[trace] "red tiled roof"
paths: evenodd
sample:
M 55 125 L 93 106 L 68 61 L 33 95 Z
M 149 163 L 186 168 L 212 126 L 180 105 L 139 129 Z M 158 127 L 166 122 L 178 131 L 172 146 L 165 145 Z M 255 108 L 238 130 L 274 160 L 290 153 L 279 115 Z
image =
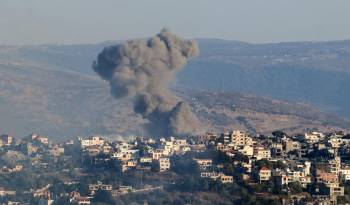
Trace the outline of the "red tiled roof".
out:
M 259 170 L 261 171 L 265 171 L 270 170 L 266 167 L 263 167 Z

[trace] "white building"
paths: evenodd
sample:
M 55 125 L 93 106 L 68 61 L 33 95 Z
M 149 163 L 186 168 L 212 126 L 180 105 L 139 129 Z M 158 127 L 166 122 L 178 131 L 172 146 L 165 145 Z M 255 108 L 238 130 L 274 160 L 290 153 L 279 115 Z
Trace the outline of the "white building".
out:
M 212 160 L 210 159 L 197 159 L 195 158 L 192 160 L 196 161 L 200 168 L 201 169 L 205 169 L 211 166 L 212 166 Z
M 251 146 L 245 145 L 247 146 L 243 146 L 243 147 L 238 149 L 237 151 L 246 156 L 251 157 L 253 156 L 254 152 L 254 148 Z
M 81 146 L 81 147 L 86 148 L 84 147 L 95 146 L 102 146 L 104 144 L 104 140 L 100 137 L 96 136 L 92 136 L 87 139 L 80 138 L 80 141 L 79 139 Z
M 236 130 L 230 133 L 231 137 L 230 145 L 231 143 L 235 149 L 238 147 L 248 146 L 252 146 L 253 144 L 253 140 L 249 135 L 248 133 Z
M 340 175 L 342 179 L 346 181 L 350 181 L 350 167 L 348 166 L 346 167 L 342 167 L 340 170 Z
M 269 181 L 271 178 L 271 170 L 266 167 L 262 167 L 259 172 L 259 178 L 260 182 L 267 181 Z
M 262 147 L 256 147 L 254 150 L 254 156 L 257 160 L 266 159 L 270 159 L 271 157 L 271 153 L 270 149 Z
M 323 133 L 317 132 L 311 132 L 309 133 L 305 133 L 304 138 L 308 143 L 314 143 L 318 142 L 325 137 Z
M 210 178 L 215 180 L 219 180 L 223 183 L 233 183 L 233 176 L 229 176 L 224 174 L 220 172 L 202 172 L 201 174 L 201 178 Z
M 162 171 L 160 172 L 165 171 L 170 169 L 170 159 L 168 158 L 159 158 L 159 170 Z

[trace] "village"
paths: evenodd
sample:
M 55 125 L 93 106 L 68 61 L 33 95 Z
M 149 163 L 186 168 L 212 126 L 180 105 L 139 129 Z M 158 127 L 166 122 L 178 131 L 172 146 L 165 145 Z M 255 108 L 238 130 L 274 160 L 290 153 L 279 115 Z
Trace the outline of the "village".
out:
M 270 136 L 260 135 L 252 135 L 247 132 L 236 130 L 219 134 L 209 133 L 200 136 L 162 138 L 134 137 L 124 141 L 112 141 L 100 136 L 85 137 L 76 137 L 64 142 L 51 142 L 47 136 L 33 134 L 21 139 L 8 135 L 1 135 L 0 200 L 2 204 L 80 204 L 93 204 L 99 200 L 116 199 L 134 194 L 156 192 L 160 190 L 190 192 L 194 193 L 198 191 L 212 191 L 211 186 L 228 187 L 233 184 L 243 187 L 257 197 L 269 198 L 281 204 L 344 204 L 349 203 L 350 189 L 350 135 L 340 131 L 336 132 L 324 133 L 314 131 L 290 136 L 281 131 L 275 131 Z M 38 176 L 38 180 L 26 178 L 22 176 Z M 5 182 L 5 179 L 11 179 L 15 181 Z M 25 180 L 34 180 L 29 183 Z

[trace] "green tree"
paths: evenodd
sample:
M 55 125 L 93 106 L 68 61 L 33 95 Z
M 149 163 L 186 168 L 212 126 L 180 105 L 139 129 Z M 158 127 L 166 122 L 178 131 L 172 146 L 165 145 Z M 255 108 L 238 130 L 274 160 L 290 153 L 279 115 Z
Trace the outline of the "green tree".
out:
M 232 158 L 225 153 L 221 151 L 217 151 L 213 153 L 213 162 L 218 164 L 219 163 L 231 163 L 233 162 L 233 158 Z
M 198 163 L 191 158 L 187 158 L 180 156 L 175 156 L 171 158 L 171 170 L 175 172 L 176 173 L 184 175 L 182 174 L 184 174 L 196 176 L 199 176 L 200 170 Z
M 284 138 L 282 137 L 287 136 L 286 133 L 280 130 L 276 130 L 278 131 L 273 131 L 272 134 L 274 137 L 279 138 Z
M 237 152 L 233 158 L 234 161 L 247 162 L 249 162 L 249 158 L 241 153 L 238 152 L 238 154 Z
M 111 193 L 103 190 L 98 190 L 95 194 L 94 199 L 93 197 L 92 202 L 95 204 L 100 203 L 104 203 L 110 205 L 114 205 L 115 203 L 115 201 L 112 196 Z
M 292 194 L 301 194 L 299 193 L 303 192 L 303 188 L 299 182 L 292 182 L 288 184 L 288 186 Z

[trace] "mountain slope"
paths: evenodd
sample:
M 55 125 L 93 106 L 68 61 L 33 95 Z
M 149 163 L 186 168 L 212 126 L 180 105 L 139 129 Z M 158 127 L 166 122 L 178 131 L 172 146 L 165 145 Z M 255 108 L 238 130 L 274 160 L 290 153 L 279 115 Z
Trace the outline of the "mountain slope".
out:
M 110 97 L 108 85 L 98 78 L 71 72 L 61 71 L 38 66 L 26 66 L 15 64 L 0 64 L 0 132 L 14 134 L 18 136 L 24 136 L 32 132 L 36 132 L 55 137 L 66 137 L 78 135 L 107 134 L 119 135 L 141 134 L 144 120 L 132 112 L 132 103 L 128 99 L 116 101 Z M 227 130 L 236 128 L 261 133 L 268 133 L 276 129 L 283 129 L 290 132 L 298 132 L 314 128 L 350 128 L 349 122 L 321 112 L 309 106 L 285 102 L 243 94 L 188 90 L 176 88 L 177 95 L 188 101 L 199 118 L 201 125 L 198 132 Z
M 189 63 L 188 67 L 179 74 L 177 83 L 184 87 L 200 89 L 208 89 L 214 91 L 222 91 L 248 93 L 256 95 L 297 102 L 309 103 L 318 107 L 325 111 L 334 113 L 350 119 L 350 96 L 348 92 L 350 85 L 350 41 L 310 42 L 299 42 L 264 44 L 253 44 L 241 42 L 210 39 L 198 39 L 201 52 L 200 56 Z M 103 47 L 118 42 L 107 42 L 102 44 L 80 45 L 56 45 L 12 47 L 0 47 L 0 63 L 16 62 L 25 65 L 38 65 L 54 69 L 80 73 L 95 76 L 91 68 L 91 64 Z
M 255 44 L 241 43 L 226 41 L 219 41 L 204 40 L 199 41 L 201 52 L 199 58 L 191 62 L 186 70 L 181 73 L 178 78 L 178 83 L 193 88 L 209 89 L 215 91 L 232 91 L 241 92 L 298 102 L 303 102 L 310 103 L 319 107 L 324 110 L 333 112 L 346 117 L 350 117 L 350 96 L 347 91 L 350 87 L 350 41 L 318 42 L 299 42 L 268 44 Z
M 199 57 L 191 61 L 187 67 L 178 76 L 176 84 L 178 94 L 189 101 L 202 122 L 201 131 L 239 128 L 264 133 L 277 129 L 283 129 L 294 132 L 327 126 L 345 128 L 349 128 L 348 121 L 320 111 L 304 104 L 312 104 L 324 111 L 328 111 L 350 118 L 350 97 L 348 90 L 350 86 L 350 41 L 320 42 L 304 42 L 269 44 L 252 44 L 241 42 L 219 40 L 199 39 L 201 53 Z M 112 41 L 100 44 L 93 45 L 55 45 L 33 46 L 0 46 L 0 132 L 14 133 L 22 136 L 34 132 L 63 137 L 73 135 L 85 135 L 97 133 L 106 134 L 140 134 L 143 119 L 133 114 L 129 100 L 116 101 L 110 97 L 108 86 L 93 73 L 91 64 L 103 47 L 114 43 Z M 270 98 L 290 100 L 290 102 L 278 101 Z

